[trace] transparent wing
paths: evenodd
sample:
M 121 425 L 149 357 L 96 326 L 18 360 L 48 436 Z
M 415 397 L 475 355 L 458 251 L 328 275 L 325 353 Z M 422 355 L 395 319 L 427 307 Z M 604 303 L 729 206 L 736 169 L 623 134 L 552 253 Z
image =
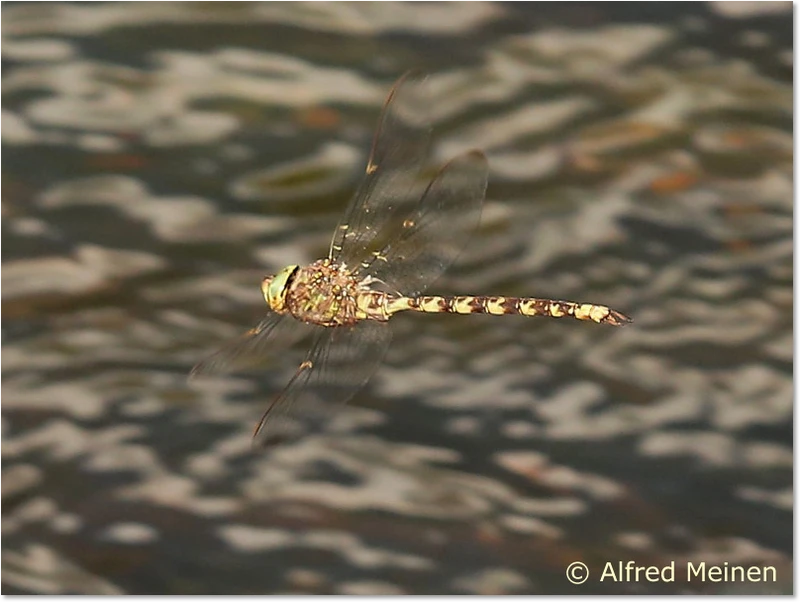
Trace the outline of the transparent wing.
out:
M 309 334 L 314 328 L 289 317 L 271 312 L 267 317 L 254 327 L 226 345 L 194 366 L 189 375 L 190 379 L 200 375 L 230 372 L 250 368 L 265 362 L 273 352 L 287 348 Z
M 361 276 L 370 275 L 386 284 L 392 289 L 407 295 L 418 294 L 440 275 L 460 254 L 479 222 L 487 184 L 488 164 L 485 155 L 479 151 L 473 150 L 455 158 L 441 168 L 420 198 L 415 209 L 395 224 L 396 228 L 386 246 L 366 265 L 359 268 L 356 273 Z
M 317 333 L 307 357 L 283 391 L 273 399 L 255 429 L 253 443 L 257 448 L 280 442 L 291 430 L 292 417 L 308 414 L 319 416 L 321 410 L 325 410 L 324 414 L 346 402 L 363 386 L 377 369 L 385 354 L 391 339 L 391 331 L 385 323 L 365 321 L 350 327 L 324 328 Z
M 329 254 L 329 258 L 353 268 L 366 261 L 387 242 L 386 226 L 392 224 L 398 216 L 411 210 L 419 197 L 420 179 L 419 175 L 428 151 L 430 129 L 423 84 L 424 76 L 417 72 L 408 72 L 397 81 L 386 100 L 376 129 L 364 179 L 347 208 L 333 236 Z

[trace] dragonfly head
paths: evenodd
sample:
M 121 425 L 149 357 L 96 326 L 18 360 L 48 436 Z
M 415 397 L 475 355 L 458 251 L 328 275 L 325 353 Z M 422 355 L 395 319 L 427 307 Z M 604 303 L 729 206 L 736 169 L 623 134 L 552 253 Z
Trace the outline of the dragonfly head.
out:
M 265 300 L 271 309 L 277 312 L 283 312 L 286 308 L 286 297 L 288 290 L 288 284 L 291 277 L 299 266 L 295 265 L 289 265 L 281 270 L 273 276 L 265 277 L 262 282 L 262 292 Z

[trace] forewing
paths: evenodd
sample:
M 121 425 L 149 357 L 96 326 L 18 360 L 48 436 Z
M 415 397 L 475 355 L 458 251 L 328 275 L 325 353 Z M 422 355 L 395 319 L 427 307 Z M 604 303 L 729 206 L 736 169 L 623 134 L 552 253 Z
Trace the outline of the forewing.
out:
M 273 399 L 256 427 L 254 435 L 254 446 L 263 447 L 280 442 L 291 431 L 293 418 L 308 415 L 318 418 L 329 415 L 332 410 L 347 402 L 369 379 L 377 369 L 385 354 L 391 339 L 391 332 L 386 323 L 363 321 L 351 327 L 327 328 L 317 333 L 307 357 L 283 391 Z
M 397 81 L 386 100 L 375 133 L 365 177 L 348 206 L 333 236 L 329 257 L 353 268 L 366 261 L 387 242 L 387 226 L 394 223 L 398 216 L 411 210 L 419 197 L 420 183 L 419 173 L 428 153 L 430 126 L 426 106 L 424 76 L 417 72 L 408 72 Z
M 227 344 L 194 366 L 189 375 L 189 379 L 202 375 L 223 373 L 250 368 L 263 363 L 274 353 L 290 346 L 308 334 L 312 328 L 288 316 L 275 313 L 271 313 L 253 328 Z
M 444 166 L 429 184 L 414 210 L 397 224 L 397 229 L 389 242 L 372 260 L 370 264 L 356 271 L 361 276 L 369 275 L 385 283 L 389 288 L 407 295 L 419 294 L 446 269 L 450 266 L 463 249 L 479 222 L 488 179 L 488 165 L 485 155 L 479 151 L 474 150 L 456 157 Z

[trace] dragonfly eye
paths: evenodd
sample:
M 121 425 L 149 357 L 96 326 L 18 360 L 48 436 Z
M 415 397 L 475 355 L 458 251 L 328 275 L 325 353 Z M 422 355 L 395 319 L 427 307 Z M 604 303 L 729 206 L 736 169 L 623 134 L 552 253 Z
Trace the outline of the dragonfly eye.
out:
M 288 290 L 288 284 L 291 277 L 298 268 L 298 265 L 291 265 L 282 269 L 274 276 L 265 278 L 262 282 L 262 292 L 266 301 L 270 308 L 277 312 L 281 312 L 285 310 L 286 297 Z

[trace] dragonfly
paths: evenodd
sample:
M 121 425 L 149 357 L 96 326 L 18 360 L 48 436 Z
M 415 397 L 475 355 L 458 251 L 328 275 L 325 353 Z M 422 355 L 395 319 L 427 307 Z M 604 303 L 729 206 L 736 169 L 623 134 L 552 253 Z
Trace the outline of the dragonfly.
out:
M 262 280 L 261 289 L 268 308 L 267 317 L 243 335 L 194 366 L 190 376 L 228 372 L 260 362 L 294 338 L 312 335 L 306 356 L 282 391 L 272 399 L 255 427 L 252 440 L 257 448 L 284 440 L 282 432 L 313 401 L 332 408 L 345 403 L 364 386 L 380 365 L 391 341 L 390 318 L 400 312 L 564 317 L 621 327 L 632 319 L 604 305 L 531 297 L 468 295 L 448 296 L 424 295 L 425 289 L 453 263 L 478 225 L 488 181 L 488 160 L 480 150 L 470 150 L 449 161 L 430 178 L 424 178 L 431 126 L 427 116 L 423 74 L 409 71 L 394 84 L 380 114 L 363 179 L 334 232 L 327 257 L 305 266 L 290 265 Z

